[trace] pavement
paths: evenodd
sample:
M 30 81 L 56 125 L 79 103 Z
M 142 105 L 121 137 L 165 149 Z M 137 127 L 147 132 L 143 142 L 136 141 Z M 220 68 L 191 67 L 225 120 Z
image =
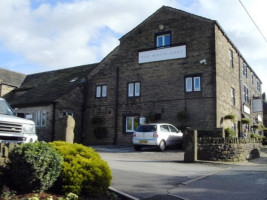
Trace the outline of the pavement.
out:
M 248 161 L 235 163 L 225 162 L 221 163 L 217 162 L 203 161 L 199 161 L 192 163 L 173 162 L 173 160 L 168 160 L 165 162 L 159 161 L 155 156 L 160 156 L 161 154 L 150 152 L 150 151 L 139 154 L 133 153 L 131 148 L 125 147 L 116 147 L 112 146 L 107 148 L 99 147 L 95 148 L 111 166 L 114 179 L 112 186 L 114 191 L 125 199 L 138 200 L 213 200 L 248 200 L 252 199 L 267 200 L 267 148 L 266 146 L 261 149 L 261 157 Z M 118 154 L 118 148 L 122 153 L 122 157 L 115 159 L 111 158 L 115 153 Z M 151 174 L 159 179 L 163 179 L 165 182 L 159 184 L 156 178 L 151 180 Z M 157 164 L 157 167 L 151 171 L 151 166 Z M 136 168 L 135 162 L 143 167 Z M 150 159 L 145 162 L 146 157 L 141 156 L 148 156 Z M 123 179 L 116 179 L 122 175 Z M 174 152 L 167 152 L 168 155 Z M 154 191 L 149 194 L 149 190 Z M 148 190 L 147 194 L 144 190 Z M 168 168 L 168 170 L 163 170 Z

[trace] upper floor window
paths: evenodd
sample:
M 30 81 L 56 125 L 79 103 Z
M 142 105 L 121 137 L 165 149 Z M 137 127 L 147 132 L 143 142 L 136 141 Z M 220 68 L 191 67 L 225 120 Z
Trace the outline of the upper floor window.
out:
M 233 51 L 231 50 L 229 50 L 230 66 L 230 67 L 234 67 L 233 56 Z
M 170 32 L 166 32 L 164 33 L 160 33 L 156 34 L 156 45 L 157 49 L 159 47 L 163 47 L 170 46 L 171 44 L 171 36 Z
M 136 97 L 140 96 L 140 82 L 130 82 L 132 83 L 128 83 L 128 97 Z
M 231 95 L 232 105 L 235 105 L 235 89 L 233 88 L 231 88 Z
M 259 80 L 257 80 L 257 91 L 260 92 L 261 92 L 261 84 Z
M 254 75 L 252 73 L 251 78 L 251 84 L 254 85 Z
M 249 90 L 248 89 L 244 84 L 243 89 L 243 96 L 244 102 L 249 103 Z
M 247 66 L 244 62 L 243 65 L 243 76 L 247 78 Z
M 98 85 L 100 86 L 96 86 L 96 97 L 99 98 L 103 97 L 107 97 L 107 86 L 105 85 Z
M 185 90 L 186 92 L 201 91 L 201 77 L 199 76 L 188 76 L 190 77 L 186 77 L 185 80 Z

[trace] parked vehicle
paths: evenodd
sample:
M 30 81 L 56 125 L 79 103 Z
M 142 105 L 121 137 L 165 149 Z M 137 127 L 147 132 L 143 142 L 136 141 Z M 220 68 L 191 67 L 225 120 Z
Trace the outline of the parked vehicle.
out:
M 139 150 L 143 147 L 148 146 L 154 146 L 158 147 L 161 151 L 164 151 L 167 146 L 177 146 L 181 145 L 182 141 L 183 133 L 172 125 L 171 124 L 163 123 L 155 123 L 151 124 L 148 124 L 140 125 L 133 134 L 133 145 L 135 149 L 135 150 Z
M 36 134 L 36 131 L 35 124 L 33 121 L 21 118 L 15 116 L 13 111 L 9 104 L 7 103 L 5 99 L 1 98 L 0 99 L 0 142 L 4 142 L 9 143 L 9 142 L 22 143 L 35 142 L 38 138 Z

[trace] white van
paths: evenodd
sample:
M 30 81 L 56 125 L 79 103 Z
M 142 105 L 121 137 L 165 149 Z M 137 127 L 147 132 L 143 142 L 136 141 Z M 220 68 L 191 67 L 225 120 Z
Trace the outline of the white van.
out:
M 18 143 L 24 143 L 33 142 L 37 141 L 38 137 L 37 138 L 35 124 L 33 121 L 21 118 L 15 116 L 10 106 L 6 101 L 5 99 L 1 98 L 0 99 L 0 142 L 4 142 L 7 143 L 11 142 Z

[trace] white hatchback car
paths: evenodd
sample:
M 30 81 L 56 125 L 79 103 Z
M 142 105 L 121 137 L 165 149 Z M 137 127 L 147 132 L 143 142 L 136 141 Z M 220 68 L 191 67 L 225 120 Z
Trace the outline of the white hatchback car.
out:
M 133 134 L 133 145 L 135 149 L 136 150 L 140 150 L 142 147 L 147 146 L 155 146 L 159 147 L 160 150 L 163 151 L 165 150 L 166 146 L 177 146 L 181 145 L 182 141 L 183 133 L 172 125 L 171 124 L 163 123 L 153 123 L 151 124 L 144 124 L 139 126 Z

